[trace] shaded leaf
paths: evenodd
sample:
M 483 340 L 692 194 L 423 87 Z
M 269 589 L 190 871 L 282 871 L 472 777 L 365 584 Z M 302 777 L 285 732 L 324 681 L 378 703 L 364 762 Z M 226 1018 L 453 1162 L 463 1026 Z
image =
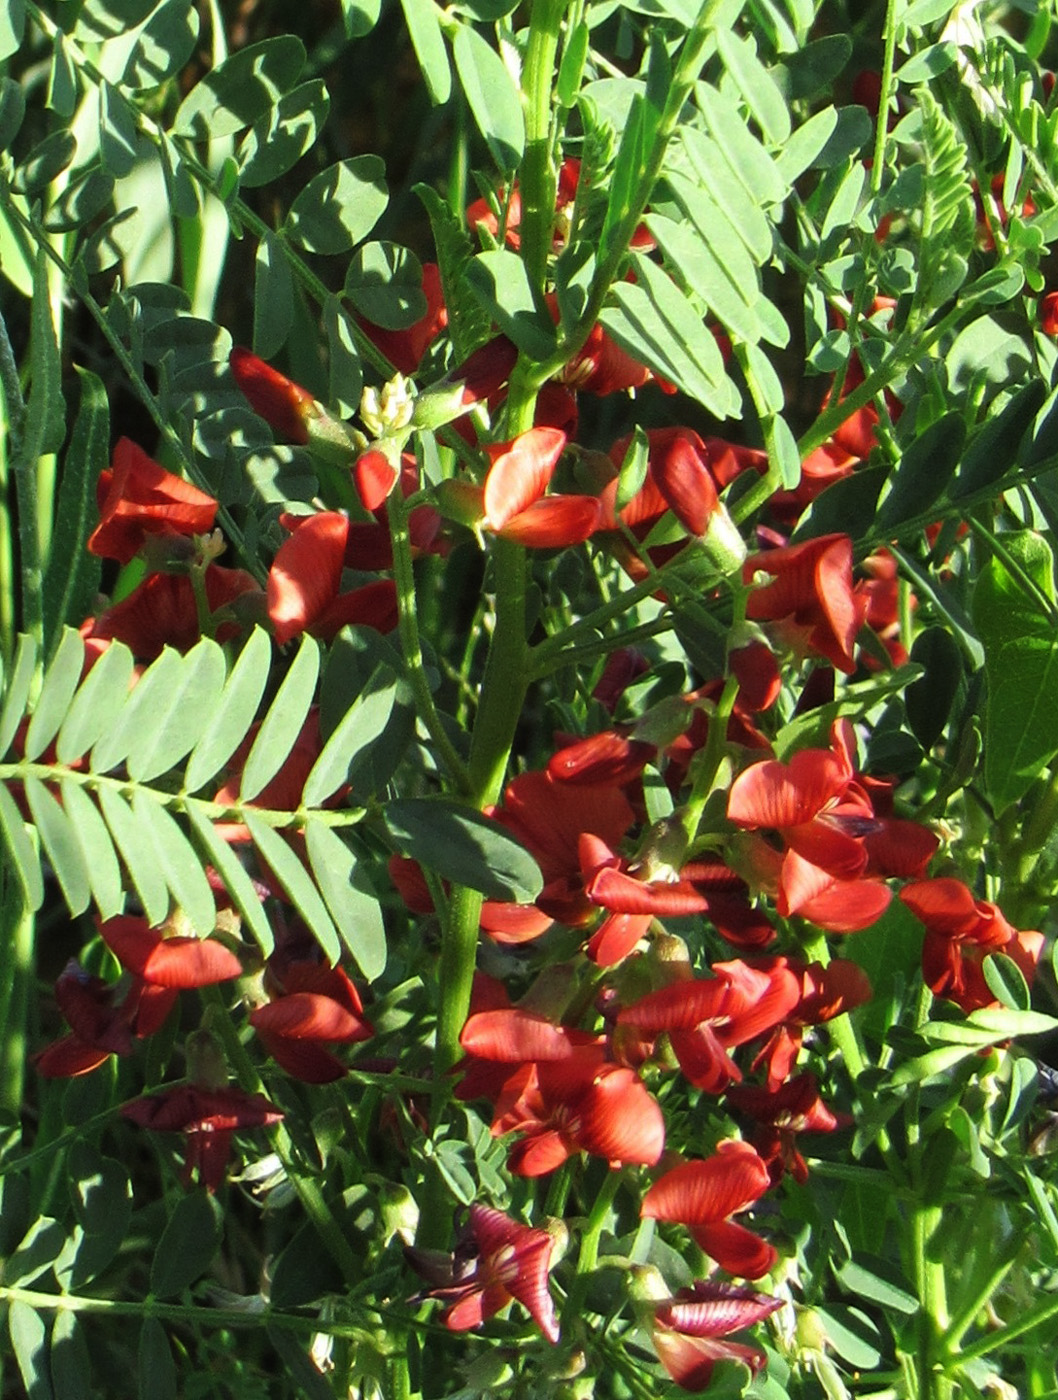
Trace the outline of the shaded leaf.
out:
M 446 46 L 443 40 L 438 9 L 432 0 L 400 0 L 411 40 L 433 105 L 447 103 L 451 93 L 451 73 Z
M 322 254 L 343 254 L 368 235 L 385 209 L 388 201 L 384 162 L 376 155 L 366 155 L 337 163 L 314 177 L 295 198 L 286 221 L 287 236 L 307 251 Z
M 305 65 L 306 53 L 301 41 L 293 35 L 285 34 L 266 39 L 240 49 L 203 77 L 181 102 L 170 134 L 200 140 L 213 139 L 232 134 L 250 125 L 260 116 L 276 104 L 280 95 L 291 88 Z
M 0 832 L 6 844 L 8 857 L 21 886 L 26 908 L 34 911 L 43 903 L 44 895 L 43 879 L 39 858 L 32 842 L 26 831 L 21 814 L 6 785 L 0 782 Z
M 537 863 L 530 853 L 496 822 L 450 799 L 409 798 L 390 801 L 383 807 L 383 818 L 399 853 L 415 859 L 444 878 L 480 892 L 493 899 L 531 903 L 542 890 L 542 878 Z
M 36 643 L 32 636 L 19 634 L 14 659 L 9 672 L 4 678 L 4 702 L 0 714 L 0 758 L 6 756 L 26 711 L 36 669 L 37 653 Z
M 97 520 L 96 483 L 109 457 L 109 400 L 102 380 L 90 371 L 78 369 L 81 392 L 79 410 L 64 459 L 57 499 L 53 539 L 62 543 L 61 551 L 55 548 L 49 554 L 43 587 L 44 635 L 50 640 L 66 620 L 75 621 L 87 615 L 98 587 L 101 564 L 84 546 Z
M 50 1371 L 47 1330 L 42 1315 L 19 1299 L 10 1303 L 8 1314 L 8 1329 L 14 1354 L 25 1389 L 25 1400 L 54 1400 Z
M 209 1266 L 220 1243 L 223 1220 L 220 1204 L 203 1190 L 195 1190 L 180 1198 L 161 1235 L 152 1262 L 150 1274 L 150 1291 L 159 1298 L 174 1297 L 197 1280 Z
M 327 740 L 305 782 L 302 799 L 307 807 L 319 807 L 346 783 L 362 752 L 377 741 L 388 725 L 396 699 L 398 682 L 392 671 L 382 665 L 374 674 L 366 687 L 355 699 Z
M 525 143 L 525 130 L 520 93 L 501 57 L 471 25 L 462 24 L 456 31 L 453 43 L 453 54 L 461 86 L 474 119 L 500 171 L 506 173 L 514 169 L 521 158 Z

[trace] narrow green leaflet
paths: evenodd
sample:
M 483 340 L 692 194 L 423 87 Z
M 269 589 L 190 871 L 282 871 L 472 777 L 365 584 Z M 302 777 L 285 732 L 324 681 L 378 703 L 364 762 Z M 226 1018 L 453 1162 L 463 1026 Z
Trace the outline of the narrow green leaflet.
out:
M 229 675 L 219 698 L 212 718 L 193 749 L 185 771 L 184 791 L 195 792 L 219 772 L 248 733 L 267 684 L 272 655 L 272 642 L 264 629 L 257 627 L 250 635 Z
M 69 120 L 75 110 L 78 96 L 77 71 L 71 60 L 65 38 L 61 31 L 56 31 L 53 41 L 52 58 L 49 72 L 46 105 L 65 121 Z
M 45 851 L 60 885 L 70 913 L 74 915 L 80 914 L 87 908 L 91 898 L 90 885 L 82 848 L 70 817 L 56 799 L 40 780 L 32 776 L 26 776 L 24 790 L 30 812 Z
M 954 471 L 962 451 L 966 436 L 965 414 L 954 410 L 932 424 L 910 444 L 888 479 L 886 492 L 880 499 L 875 525 L 877 533 L 884 534 L 927 511 L 938 500 Z
M 770 155 L 749 130 L 737 104 L 706 83 L 698 82 L 695 90 L 697 101 L 716 149 L 744 192 L 744 197 L 758 205 L 778 204 L 786 197 L 787 189 Z
M 99 145 L 100 155 L 105 169 L 117 179 L 121 179 L 129 174 L 136 163 L 138 136 L 134 116 L 124 97 L 110 84 L 104 81 L 99 85 Z
M 388 200 L 384 162 L 377 155 L 365 155 L 335 164 L 314 177 L 295 198 L 286 220 L 286 231 L 291 240 L 307 251 L 320 254 L 344 254 L 369 234 L 386 207 Z
M 5 1260 L 0 1273 L 4 1286 L 9 1287 L 20 1285 L 29 1287 L 47 1271 L 58 1257 L 65 1242 L 65 1231 L 58 1220 L 43 1214 L 37 1218 Z
M 13 1351 L 24 1386 L 26 1400 L 54 1400 L 50 1369 L 47 1330 L 42 1315 L 21 1300 L 14 1300 L 9 1307 L 7 1324 Z
M 262 954 L 267 957 L 273 950 L 274 936 L 262 903 L 261 895 L 230 845 L 220 836 L 197 802 L 189 801 L 186 809 L 190 825 L 202 848 L 204 855 L 220 876 L 228 893 L 259 944 Z
M 63 542 L 62 552 L 53 550 L 48 559 L 43 588 L 45 636 L 51 640 L 65 621 L 87 616 L 99 582 L 101 567 L 99 559 L 86 551 L 85 544 L 98 518 L 96 483 L 109 458 L 109 400 L 102 379 L 87 369 L 78 369 L 81 393 L 79 409 L 65 457 L 60 480 L 53 537 Z
M 128 804 L 113 788 L 105 785 L 99 790 L 99 803 L 104 818 L 131 878 L 150 926 L 155 928 L 162 923 L 169 911 L 170 897 L 164 874 L 158 863 L 157 854 L 150 833 L 133 813 Z
M 456 884 L 467 886 L 493 899 L 531 903 L 542 890 L 542 875 L 533 856 L 497 823 L 451 799 L 409 798 L 389 801 L 382 810 L 387 829 L 399 852 Z
M 159 866 L 176 903 L 182 910 L 200 936 L 211 935 L 216 925 L 216 908 L 213 894 L 196 851 L 169 812 L 146 791 L 137 789 L 132 798 L 132 813 L 147 832 L 155 850 Z
M 280 241 L 272 232 L 266 232 L 258 246 L 255 261 L 253 348 L 255 353 L 267 360 L 277 355 L 285 343 L 293 321 L 294 305 L 294 290 L 293 277 Z
M 411 40 L 432 102 L 436 105 L 446 103 L 451 95 L 451 71 L 447 51 L 442 34 L 438 7 L 430 0 L 400 0 Z
M 307 778 L 303 790 L 303 803 L 308 807 L 319 807 L 347 781 L 358 756 L 379 738 L 389 722 L 397 694 L 397 678 L 387 667 L 379 667 L 362 693 L 357 697 L 328 739 Z
M 1015 466 L 1019 445 L 1046 399 L 1046 387 L 1040 379 L 1034 379 L 1015 393 L 998 414 L 993 415 L 973 438 L 959 463 L 947 493 L 950 500 L 957 501 L 1000 480 Z
M 182 656 L 167 646 L 142 675 L 113 719 L 111 728 L 102 735 L 91 750 L 90 765 L 93 773 L 106 773 L 124 762 L 133 746 L 141 741 L 142 730 L 152 728 L 157 710 L 163 707 L 169 694 L 179 684 L 182 671 Z
M 525 129 L 520 94 L 501 57 L 471 25 L 461 24 L 454 35 L 453 51 L 458 77 L 472 115 L 500 171 L 505 173 L 514 169 L 522 155 L 525 143 Z
M 226 679 L 226 666 L 222 648 L 213 639 L 203 638 L 181 659 L 180 674 L 173 686 L 158 699 L 149 724 L 145 724 L 134 737 L 127 758 L 127 767 L 130 777 L 139 782 L 147 782 L 169 771 L 192 749 L 214 713 Z
M 178 1385 L 176 1369 L 170 1345 L 163 1326 L 155 1317 L 147 1316 L 143 1321 L 139 1338 L 137 1366 L 138 1370 L 138 1394 L 141 1400 L 178 1400 Z
M 35 640 L 29 635 L 19 634 L 14 660 L 9 674 L 4 677 L 4 702 L 0 712 L 0 759 L 6 755 L 26 711 L 36 669 L 37 649 Z
M 127 699 L 134 672 L 134 659 L 132 653 L 123 643 L 113 642 L 100 656 L 78 688 L 59 730 L 56 742 L 56 753 L 61 764 L 71 764 L 84 755 L 102 737 Z
M 678 221 L 656 214 L 649 214 L 645 221 L 656 240 L 668 268 L 679 276 L 736 338 L 751 344 L 760 340 L 762 331 L 752 301 L 762 296 L 755 267 L 740 243 L 728 237 L 726 249 L 718 256 L 711 243 L 702 238 L 684 221 Z
M 94 1394 L 91 1359 L 83 1328 L 75 1313 L 60 1310 L 56 1314 L 51 1331 L 51 1374 L 56 1400 L 93 1400 Z
M 244 765 L 240 783 L 240 797 L 242 801 L 251 801 L 279 771 L 294 745 L 313 700 L 320 663 L 319 646 L 313 638 L 305 634 L 295 657 L 258 731 Z
M 203 140 L 231 135 L 250 125 L 277 103 L 280 95 L 293 87 L 306 62 L 306 52 L 301 40 L 285 33 L 242 48 L 201 79 L 181 103 L 171 130 L 171 135 Z
M 0 62 L 17 53 L 22 43 L 25 24 L 25 0 L 6 0 L 0 7 Z
M 106 919 L 122 911 L 124 907 L 124 895 L 121 871 L 111 836 L 99 811 L 83 787 L 75 780 L 65 779 L 60 785 L 63 806 L 80 846 L 93 897 L 101 918 Z
M 455 360 L 459 363 L 489 338 L 491 320 L 477 299 L 467 288 L 466 269 L 473 257 L 473 249 L 465 228 L 441 197 L 427 184 L 417 184 L 413 190 L 425 206 L 429 219 L 440 272 L 445 304 L 448 311 L 448 331 L 452 341 Z
M 245 811 L 244 819 L 258 850 L 277 878 L 284 891 L 303 918 L 331 963 L 337 963 L 341 955 L 341 941 L 323 900 L 298 857 L 280 834 L 251 811 Z
M 1013 577 L 999 557 L 993 557 L 982 571 L 973 598 L 973 616 L 985 651 L 986 692 L 984 785 L 998 814 L 1022 796 L 1044 767 L 1058 752 L 1058 633 L 1054 608 L 1047 609 Z M 1000 541 L 1053 605 L 1054 594 L 1052 550 L 1043 537 L 1027 530 L 1000 535 Z
M 734 385 L 728 380 L 718 345 L 697 310 L 662 270 L 644 256 L 636 255 L 632 259 L 637 282 L 619 282 L 610 290 L 611 303 L 604 308 L 599 320 L 624 350 L 673 382 L 719 418 L 738 416 L 741 404 Z
M 199 34 L 200 23 L 198 11 L 181 0 L 163 0 L 151 13 L 137 35 L 121 78 L 123 87 L 148 90 L 158 87 L 182 68 L 191 56 Z
M 78 632 L 71 628 L 65 628 L 55 656 L 45 674 L 40 692 L 26 734 L 24 749 L 25 757 L 31 761 L 39 758 L 58 732 L 79 683 L 84 659 L 84 643 Z
M 719 25 L 715 31 L 718 52 L 743 101 L 765 137 L 771 144 L 781 146 L 790 137 L 790 121 L 786 101 L 771 75 L 758 58 L 754 41 L 749 38 L 740 38 L 731 30 Z
M 357 884 L 357 861 L 352 851 L 331 828 L 321 822 L 309 819 L 305 827 L 306 846 L 312 873 L 345 945 L 367 979 L 372 982 L 386 970 L 387 950 L 382 912 L 375 894 Z
M 32 303 L 30 311 L 30 365 L 31 379 L 21 445 L 21 459 L 34 467 L 39 457 L 59 451 L 65 435 L 65 408 L 61 380 L 61 361 L 52 314 L 47 260 L 41 251 L 34 266 Z
M 731 242 L 730 235 L 733 231 L 755 264 L 763 265 L 771 255 L 773 244 L 772 226 L 762 210 L 747 199 L 723 160 L 712 149 L 713 143 L 701 133 L 689 130 L 682 133 L 681 139 L 692 160 L 695 178 L 672 171 L 667 178 L 681 206 L 703 238 L 724 240 L 725 246 Z

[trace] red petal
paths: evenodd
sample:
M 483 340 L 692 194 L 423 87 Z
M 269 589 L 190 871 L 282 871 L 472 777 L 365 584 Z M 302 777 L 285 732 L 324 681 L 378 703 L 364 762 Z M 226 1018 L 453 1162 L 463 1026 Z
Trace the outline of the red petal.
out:
M 339 512 L 320 512 L 300 525 L 278 550 L 268 576 L 267 603 L 276 641 L 281 645 L 309 628 L 339 593 L 349 520 Z
M 495 460 L 486 478 L 484 491 L 485 525 L 498 533 L 515 516 L 524 511 L 544 494 L 566 443 L 565 433 L 551 428 L 534 428 L 522 434 Z
M 760 1349 L 745 1344 L 710 1338 L 686 1336 L 659 1326 L 654 1329 L 654 1342 L 659 1358 L 672 1379 L 685 1390 L 694 1393 L 706 1391 L 709 1387 L 716 1362 L 723 1360 L 735 1360 L 745 1363 L 754 1372 L 759 1371 L 765 1362 L 765 1355 Z
M 603 1073 L 584 1096 L 579 1105 L 580 1128 L 576 1133 L 576 1140 L 583 1150 L 614 1163 L 653 1165 L 660 1159 L 665 1144 L 665 1123 L 661 1109 L 632 1069 L 618 1068 Z
M 717 489 L 705 461 L 692 440 L 698 436 L 680 432 L 673 436 L 660 451 L 651 454 L 650 469 L 664 498 L 676 517 L 690 533 L 701 536 L 706 533 L 710 519 L 718 504 Z
M 767 1190 L 770 1183 L 766 1166 L 754 1149 L 747 1143 L 731 1140 L 719 1145 L 717 1154 L 706 1160 L 683 1163 L 661 1177 L 648 1191 L 642 1203 L 641 1216 L 698 1226 L 721 1221 L 753 1204 Z
M 712 1281 L 698 1280 L 691 1290 L 682 1290 L 676 1298 L 657 1306 L 656 1315 L 658 1323 L 690 1336 L 717 1338 L 760 1322 L 785 1305 L 784 1300 L 755 1292 L 749 1289 Z
M 691 1232 L 700 1247 L 732 1275 L 755 1280 L 770 1272 L 777 1260 L 777 1253 L 774 1247 L 749 1230 L 733 1222 L 726 1221 L 691 1227 Z
M 281 1035 L 272 1035 L 257 1028 L 260 1040 L 268 1055 L 288 1074 L 304 1083 L 315 1084 L 332 1083 L 348 1074 L 346 1066 L 319 1042 L 289 1039 Z
M 849 774 L 841 759 L 830 750 L 801 750 L 787 766 L 775 760 L 766 760 L 752 765 L 736 777 L 729 794 L 728 818 L 746 829 L 781 829 L 793 828 L 811 821 L 828 802 L 842 794 L 848 785 Z
M 148 535 L 163 533 L 188 535 L 205 533 L 212 529 L 218 507 L 215 499 L 164 469 L 128 438 L 120 438 L 114 449 L 111 472 L 105 474 L 106 492 L 100 504 L 100 523 L 87 541 L 87 548 L 94 554 L 127 564 L 140 549 Z
M 601 967 L 613 966 L 630 954 L 649 929 L 654 915 L 610 914 L 599 926 L 588 942 L 586 950 L 589 958 Z
M 380 508 L 385 502 L 398 478 L 398 469 L 381 450 L 373 449 L 361 455 L 353 466 L 353 479 L 361 501 L 367 511 L 372 512 Z
M 295 991 L 256 1009 L 249 1018 L 255 1029 L 292 1039 L 311 1039 L 328 1042 L 354 1042 L 368 1039 L 374 1032 L 365 1020 L 355 1015 L 331 997 L 308 991 Z
M 572 1057 L 578 1047 L 595 1044 L 597 1039 L 588 1033 L 556 1025 L 543 1017 L 514 1008 L 509 1010 L 486 1011 L 469 1016 L 460 1038 L 460 1044 L 467 1053 L 486 1059 L 516 1064 L 532 1061 L 560 1060 Z
M 170 989 L 190 989 L 210 985 L 241 976 L 243 971 L 241 961 L 221 943 L 213 939 L 174 937 L 161 939 L 139 968 L 132 968 L 147 982 Z
M 266 421 L 279 436 L 297 444 L 304 444 L 309 440 L 306 422 L 314 402 L 312 395 L 246 349 L 236 346 L 230 353 L 229 364 L 239 387 L 257 414 Z
M 594 496 L 558 495 L 534 501 L 522 511 L 510 517 L 502 528 L 496 531 L 505 539 L 510 539 L 527 547 L 546 549 L 562 548 L 580 543 L 589 537 L 597 527 L 599 519 L 599 500 Z
M 110 1051 L 85 1044 L 74 1035 L 67 1035 L 47 1047 L 35 1057 L 34 1064 L 38 1074 L 46 1078 L 58 1078 L 77 1077 L 91 1072 L 110 1058 Z

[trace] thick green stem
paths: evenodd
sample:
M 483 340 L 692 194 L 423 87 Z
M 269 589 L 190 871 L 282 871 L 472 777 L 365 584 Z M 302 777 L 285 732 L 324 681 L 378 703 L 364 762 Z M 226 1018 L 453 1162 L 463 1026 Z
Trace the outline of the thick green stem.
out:
M 932 1256 L 933 1242 L 943 1224 L 943 1213 L 941 1207 L 921 1205 L 915 1212 L 912 1219 L 913 1264 L 920 1305 L 917 1363 L 920 1400 L 945 1400 L 952 1394 L 952 1380 L 940 1370 L 943 1356 L 942 1337 L 949 1323 L 944 1264 Z
M 551 154 L 551 105 L 554 70 L 562 19 L 568 0 L 533 0 L 523 75 L 523 89 L 525 97 L 526 143 L 520 178 L 522 213 L 520 228 L 522 258 L 535 297 L 542 307 L 548 260 L 554 227 L 556 184 Z
M 0 904 L 0 933 L 3 939 L 3 962 L 5 970 L 0 998 L 0 1025 L 5 1029 L 0 1042 L 0 1109 L 11 1115 L 20 1115 L 24 1104 L 27 1039 L 26 1028 L 30 994 L 34 979 L 34 944 L 35 922 L 33 913 L 25 907 L 20 886 L 10 872 L 3 880 L 3 898 Z

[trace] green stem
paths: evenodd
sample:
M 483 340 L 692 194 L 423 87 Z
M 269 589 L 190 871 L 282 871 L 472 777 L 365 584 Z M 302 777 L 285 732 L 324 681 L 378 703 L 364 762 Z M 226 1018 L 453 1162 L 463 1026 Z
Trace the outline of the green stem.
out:
M 525 101 L 526 145 L 519 181 L 522 203 L 522 213 L 520 229 L 522 258 L 534 296 L 542 308 L 555 219 L 556 180 L 551 157 L 552 90 L 559 35 L 567 0 L 533 0 L 522 82 Z
M 415 699 L 417 714 L 422 721 L 451 779 L 462 795 L 470 791 L 470 779 L 465 765 L 452 743 L 436 709 L 425 674 L 419 633 L 414 574 L 406 505 L 398 487 L 391 492 L 386 503 L 392 543 L 394 575 L 398 601 L 399 630 L 408 679 Z
M 940 1371 L 942 1352 L 941 1339 L 949 1323 L 944 1264 L 930 1256 L 931 1246 L 943 1224 L 943 1213 L 941 1207 L 921 1205 L 914 1213 L 912 1220 L 913 1267 L 920 1306 L 917 1359 L 919 1392 L 920 1400 L 945 1400 L 952 1392 L 952 1381 Z
M 0 1109 L 17 1117 L 24 1110 L 25 1076 L 29 998 L 34 978 L 34 945 L 35 921 L 33 913 L 25 907 L 20 886 L 10 870 L 2 878 L 3 897 L 0 901 L 0 932 L 3 936 L 3 962 L 5 970 L 0 998 L 0 1024 L 4 1029 L 0 1042 Z
M 952 1372 L 965 1366 L 968 1362 L 995 1351 L 1003 1351 L 1015 1340 L 1054 1318 L 1058 1318 L 1058 1298 L 1052 1298 L 1046 1302 L 1024 1314 L 1016 1321 L 997 1329 L 988 1336 L 960 1349 L 958 1357 L 950 1357 L 944 1364 L 945 1372 Z
M 884 51 L 871 176 L 871 192 L 874 197 L 880 193 L 884 172 L 885 143 L 887 134 L 890 102 L 894 88 L 893 76 L 896 47 L 896 13 L 899 0 L 888 0 L 884 31 Z
M 598 1193 L 582 1234 L 575 1275 L 562 1312 L 562 1324 L 567 1327 L 583 1312 L 584 1302 L 589 1284 L 597 1263 L 603 1226 L 623 1178 L 621 1172 L 611 1169 Z
M 964 1355 L 963 1338 L 982 1310 L 993 1296 L 1016 1261 L 1020 1250 L 1020 1240 L 1006 1248 L 988 1270 L 987 1274 L 951 1321 L 942 1340 L 943 1349 L 946 1355 L 961 1362 Z

